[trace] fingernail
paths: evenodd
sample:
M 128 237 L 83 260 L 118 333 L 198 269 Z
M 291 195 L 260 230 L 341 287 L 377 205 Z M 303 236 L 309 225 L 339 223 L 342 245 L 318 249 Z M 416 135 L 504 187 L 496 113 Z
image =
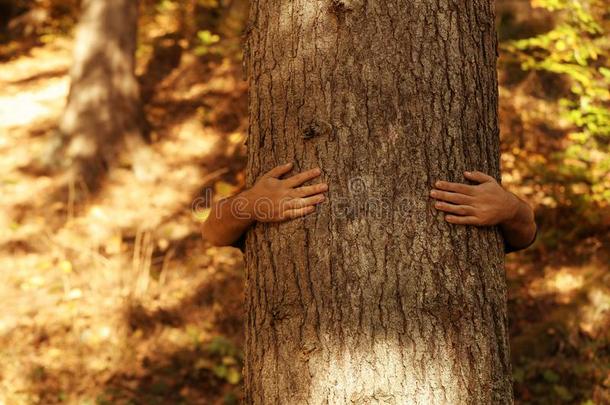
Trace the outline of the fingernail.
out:
M 433 190 L 429 192 L 430 196 L 435 196 L 436 195 L 436 191 L 434 190 Z
M 294 163 L 293 162 L 289 162 L 284 165 L 286 166 L 290 166 Z
M 440 181 L 436 181 L 435 184 L 435 186 L 439 187 L 441 183 Z
M 472 173 L 468 171 L 465 171 L 464 173 L 465 175 L 469 175 Z
M 320 168 L 316 168 L 315 171 L 316 174 L 321 174 L 321 169 Z

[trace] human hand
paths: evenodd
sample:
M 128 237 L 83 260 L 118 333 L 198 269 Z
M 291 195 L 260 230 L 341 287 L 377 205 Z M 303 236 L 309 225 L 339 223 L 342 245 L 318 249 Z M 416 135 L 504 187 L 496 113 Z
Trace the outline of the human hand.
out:
M 328 185 L 324 183 L 306 186 L 301 186 L 306 182 L 320 176 L 322 171 L 317 168 L 300 173 L 285 179 L 279 179 L 293 168 L 292 162 L 276 167 L 259 178 L 251 189 L 244 191 L 241 195 L 247 198 L 253 219 L 262 222 L 279 222 L 304 216 L 315 211 L 315 206 L 325 200 L 324 192 L 328 190 Z
M 450 223 L 466 225 L 487 226 L 496 225 L 509 221 L 514 218 L 519 208 L 520 201 L 515 195 L 505 190 L 493 177 L 477 171 L 475 172 L 464 172 L 465 178 L 480 184 L 472 185 L 442 181 L 435 182 L 435 189 L 431 190 L 430 195 L 435 201 L 435 208 L 446 213 L 445 220 Z

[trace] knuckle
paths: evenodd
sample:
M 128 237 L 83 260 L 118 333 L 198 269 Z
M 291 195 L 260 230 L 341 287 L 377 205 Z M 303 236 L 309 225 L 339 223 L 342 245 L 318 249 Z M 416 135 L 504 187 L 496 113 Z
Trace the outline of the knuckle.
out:
M 460 195 L 457 195 L 452 197 L 452 202 L 456 204 L 460 204 L 460 205 L 465 203 L 465 199 Z

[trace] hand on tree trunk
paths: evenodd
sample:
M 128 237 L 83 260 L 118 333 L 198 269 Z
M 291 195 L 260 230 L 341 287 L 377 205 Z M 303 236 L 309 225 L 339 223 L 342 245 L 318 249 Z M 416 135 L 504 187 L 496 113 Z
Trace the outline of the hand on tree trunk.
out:
M 277 167 L 266 173 L 256 182 L 252 188 L 243 192 L 242 196 L 248 200 L 251 214 L 254 220 L 260 222 L 279 222 L 300 217 L 315 212 L 315 206 L 325 200 L 324 192 L 328 189 L 327 184 L 323 183 L 306 186 L 301 186 L 306 182 L 320 176 L 322 171 L 318 168 L 306 171 L 285 179 L 280 178 L 292 169 L 293 163 L 288 163 Z
M 293 167 L 292 162 L 276 167 L 259 178 L 253 187 L 233 197 L 219 201 L 213 205 L 209 216 L 201 229 L 205 239 L 217 246 L 223 246 L 230 245 L 239 239 L 254 222 L 279 222 L 304 216 L 314 212 L 316 205 L 325 201 L 324 192 L 329 189 L 326 183 L 303 186 L 303 184 L 320 176 L 321 170 L 316 168 L 282 179 Z
M 479 184 L 471 185 L 442 181 L 436 181 L 435 189 L 431 190 L 430 195 L 435 201 L 435 208 L 446 213 L 445 220 L 450 223 L 461 225 L 488 226 L 499 225 L 508 246 L 508 250 L 512 251 L 526 248 L 535 241 L 536 229 L 533 211 L 529 205 L 515 195 L 507 191 L 492 177 L 484 173 L 477 171 L 473 172 L 464 172 L 465 178 Z
M 282 179 L 293 167 L 292 162 L 276 167 L 260 177 L 253 187 L 232 198 L 223 200 L 213 206 L 212 212 L 203 226 L 204 236 L 215 245 L 228 245 L 234 242 L 255 222 L 279 222 L 297 218 L 313 213 L 316 205 L 325 201 L 324 192 L 329 189 L 326 183 L 304 186 L 303 184 L 320 176 L 321 170 L 316 168 Z M 489 226 L 500 225 L 509 251 L 524 249 L 533 243 L 536 233 L 536 227 L 533 211 L 528 204 L 506 190 L 492 176 L 479 172 L 464 172 L 465 178 L 479 184 L 471 185 L 442 181 L 438 181 L 430 194 L 436 201 L 435 208 L 446 213 L 445 220 L 450 223 L 460 225 Z

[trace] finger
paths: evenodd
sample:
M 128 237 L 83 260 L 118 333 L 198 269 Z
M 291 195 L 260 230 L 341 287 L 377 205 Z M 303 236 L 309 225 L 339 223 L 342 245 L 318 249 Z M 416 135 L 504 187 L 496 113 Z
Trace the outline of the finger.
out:
M 295 175 L 286 179 L 285 182 L 289 187 L 295 187 L 299 186 L 307 181 L 308 181 L 321 175 L 321 171 L 318 167 Z
M 462 216 L 466 216 L 474 214 L 474 210 L 471 206 L 461 205 L 449 204 L 444 202 L 436 202 L 434 207 L 440 211 L 451 213 Z
M 282 218 L 284 220 L 292 219 L 304 216 L 314 212 L 316 207 L 311 205 L 306 207 L 288 210 L 283 213 Z
M 305 198 L 296 198 L 288 201 L 284 208 L 291 209 L 302 208 L 308 206 L 315 205 L 325 201 L 325 196 L 321 194 L 318 194 L 313 196 Z
M 460 183 L 456 183 L 444 181 L 438 181 L 435 183 L 435 187 L 442 190 L 455 192 L 467 195 L 473 195 L 475 190 L 475 186 L 468 185 Z
M 293 165 L 294 164 L 290 162 L 276 167 L 272 169 L 263 175 L 263 177 L 265 177 L 278 178 L 287 173 L 292 169 Z
M 458 204 L 468 204 L 472 202 L 473 198 L 467 195 L 456 193 L 448 192 L 434 189 L 430 191 L 430 196 L 435 199 L 453 203 Z
M 301 197 L 306 197 L 310 195 L 316 194 L 327 191 L 329 186 L 325 183 L 319 183 L 321 184 L 317 184 L 309 186 L 305 186 L 298 188 L 294 190 L 296 196 Z
M 466 179 L 481 183 L 492 181 L 496 180 L 492 177 L 482 172 L 478 171 L 471 172 L 467 171 L 463 173 Z
M 446 221 L 453 224 L 464 225 L 479 225 L 480 223 L 479 219 L 477 217 L 473 216 L 464 216 L 446 215 L 445 218 Z

